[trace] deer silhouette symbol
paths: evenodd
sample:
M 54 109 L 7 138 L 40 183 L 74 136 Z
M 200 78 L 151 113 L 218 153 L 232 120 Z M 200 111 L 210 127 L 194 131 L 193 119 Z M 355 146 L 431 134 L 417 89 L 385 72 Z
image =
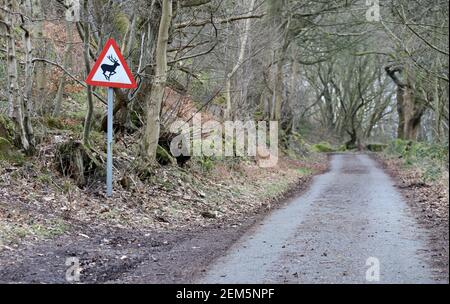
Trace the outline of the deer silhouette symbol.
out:
M 107 58 L 114 64 L 112 65 L 105 64 L 101 65 L 101 69 L 103 70 L 103 75 L 105 76 L 106 80 L 110 81 L 111 76 L 115 75 L 117 73 L 116 70 L 120 65 L 118 60 L 111 55 Z M 110 74 L 107 74 L 108 73 Z

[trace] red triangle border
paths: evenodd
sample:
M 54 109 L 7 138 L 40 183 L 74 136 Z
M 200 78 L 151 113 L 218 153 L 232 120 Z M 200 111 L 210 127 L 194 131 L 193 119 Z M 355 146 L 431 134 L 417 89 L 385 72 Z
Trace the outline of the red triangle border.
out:
M 111 38 L 106 43 L 104 48 L 98 58 L 87 78 L 86 83 L 91 86 L 97 86 L 115 88 L 132 89 L 137 88 L 137 84 L 133 76 L 131 71 L 128 66 L 115 40 Z M 102 81 L 94 81 L 93 78 L 98 69 L 99 69 L 102 62 L 111 46 L 113 47 L 116 53 L 119 58 L 119 60 L 131 82 L 131 84 L 118 83 L 114 82 Z

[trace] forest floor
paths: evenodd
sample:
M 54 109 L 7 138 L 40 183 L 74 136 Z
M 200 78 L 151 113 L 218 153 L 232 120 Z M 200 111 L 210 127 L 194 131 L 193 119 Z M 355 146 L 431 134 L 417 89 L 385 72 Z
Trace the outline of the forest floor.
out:
M 244 161 L 230 165 L 217 163 L 207 170 L 196 168 L 182 169 L 170 166 L 157 169 L 150 182 L 143 182 L 129 173 L 129 183 L 123 188 L 118 175 L 114 196 L 110 199 L 105 197 L 103 181 L 99 181 L 84 189 L 77 188 L 71 180 L 56 173 L 51 164 L 53 155 L 45 155 L 45 149 L 42 154 L 19 165 L 14 165 L 3 161 L 0 167 L 0 283 L 66 283 L 67 258 L 74 257 L 80 260 L 82 283 L 119 281 L 124 282 L 169 283 L 189 280 L 202 266 L 206 265 L 235 242 L 247 229 L 288 196 L 306 189 L 313 176 L 327 169 L 327 156 L 318 154 L 297 161 L 283 156 L 276 168 L 261 169 L 254 162 Z M 146 274 L 138 272 L 145 264 Z

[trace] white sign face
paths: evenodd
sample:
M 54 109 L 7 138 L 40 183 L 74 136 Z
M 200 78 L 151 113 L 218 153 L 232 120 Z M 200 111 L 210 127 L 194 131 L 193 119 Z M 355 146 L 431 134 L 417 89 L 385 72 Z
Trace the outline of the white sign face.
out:
M 122 64 L 119 62 L 119 58 L 117 54 L 112 46 L 110 47 L 102 61 L 101 60 L 100 68 L 97 70 L 92 78 L 93 81 L 100 82 L 110 82 L 128 84 L 128 85 L 132 83 L 124 69 Z
M 117 45 L 111 38 L 106 44 L 105 47 L 94 66 L 86 82 L 90 85 L 97 86 L 124 88 L 136 88 L 136 83 Z

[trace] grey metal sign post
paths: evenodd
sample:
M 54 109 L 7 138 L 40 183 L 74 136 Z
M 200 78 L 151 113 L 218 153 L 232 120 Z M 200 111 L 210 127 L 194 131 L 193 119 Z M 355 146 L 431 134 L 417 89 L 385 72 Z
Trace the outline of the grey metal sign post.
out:
M 113 179 L 113 120 L 114 98 L 114 88 L 108 88 L 108 103 L 107 108 L 108 106 L 107 113 L 108 118 L 107 127 L 107 196 L 111 198 L 113 191 L 113 185 L 112 187 Z

